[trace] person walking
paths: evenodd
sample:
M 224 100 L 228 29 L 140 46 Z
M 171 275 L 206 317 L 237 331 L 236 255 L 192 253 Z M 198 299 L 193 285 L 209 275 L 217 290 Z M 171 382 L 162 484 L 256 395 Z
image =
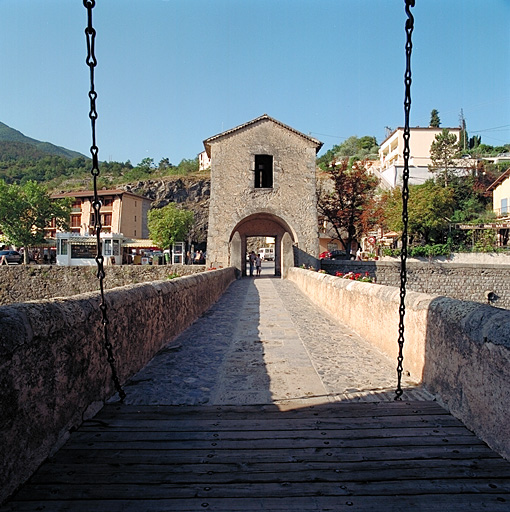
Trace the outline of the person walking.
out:
M 249 255 L 250 274 L 251 277 L 253 277 L 254 269 L 256 258 L 254 251 L 251 251 Z
M 255 261 L 256 271 L 256 275 L 259 276 L 261 275 L 261 270 L 262 260 L 260 254 L 257 254 Z

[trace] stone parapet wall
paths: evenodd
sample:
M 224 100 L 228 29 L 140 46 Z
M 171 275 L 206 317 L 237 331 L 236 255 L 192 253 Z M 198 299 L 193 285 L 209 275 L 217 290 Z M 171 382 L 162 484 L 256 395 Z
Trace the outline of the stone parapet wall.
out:
M 407 265 L 407 288 L 413 291 L 444 296 L 461 300 L 490 304 L 503 308 L 510 309 L 510 265 L 425 262 L 415 262 L 409 261 Z M 367 273 L 376 278 L 377 283 L 390 286 L 400 286 L 400 261 L 322 261 L 321 268 L 333 276 L 337 270 L 344 273 L 351 272 Z
M 66 297 L 99 290 L 99 285 L 97 277 L 97 268 L 93 266 L 16 265 L 0 266 L 0 305 L 61 297 Z M 204 265 L 119 265 L 119 266 L 105 266 L 106 277 L 104 283 L 106 289 L 112 289 L 120 286 L 166 279 L 173 274 L 181 276 L 194 274 L 206 270 Z
M 510 398 L 510 311 L 481 304 L 409 291 L 406 296 L 404 371 L 421 382 L 448 409 L 492 448 L 510 460 L 510 410 L 507 405 Z M 338 321 L 347 325 L 395 361 L 396 367 L 400 296 L 398 288 L 348 280 L 293 267 L 287 275 L 308 297 L 335 317 Z
M 105 355 L 99 292 L 92 292 L 72 297 L 14 304 L 0 307 L 0 460 L 4 461 L 0 468 L 0 502 L 13 492 L 17 486 L 27 479 L 46 457 L 64 443 L 70 430 L 80 425 L 83 420 L 94 415 L 114 392 L 109 366 Z M 113 347 L 119 377 L 123 383 L 146 364 L 160 350 L 209 308 L 223 293 L 235 279 L 235 269 L 230 268 L 210 271 L 171 280 L 130 285 L 106 291 L 109 337 Z

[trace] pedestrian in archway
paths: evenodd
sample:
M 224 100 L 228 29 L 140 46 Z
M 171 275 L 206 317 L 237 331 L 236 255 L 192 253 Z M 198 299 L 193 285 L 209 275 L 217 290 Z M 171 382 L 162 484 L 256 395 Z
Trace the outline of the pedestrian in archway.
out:
M 257 254 L 255 261 L 256 270 L 257 276 L 260 276 L 261 274 L 261 270 L 262 260 L 260 254 Z
M 251 278 L 253 276 L 256 258 L 254 251 L 251 251 L 249 255 L 250 274 Z

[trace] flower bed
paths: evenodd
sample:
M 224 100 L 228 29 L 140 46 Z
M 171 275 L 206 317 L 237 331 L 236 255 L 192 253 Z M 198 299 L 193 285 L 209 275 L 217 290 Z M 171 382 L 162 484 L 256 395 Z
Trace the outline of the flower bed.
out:
M 353 280 L 363 282 L 375 283 L 375 279 L 370 276 L 368 272 L 363 273 L 365 274 L 359 273 L 349 272 L 344 274 L 344 273 L 337 271 L 335 274 L 336 277 L 341 277 L 341 278 Z

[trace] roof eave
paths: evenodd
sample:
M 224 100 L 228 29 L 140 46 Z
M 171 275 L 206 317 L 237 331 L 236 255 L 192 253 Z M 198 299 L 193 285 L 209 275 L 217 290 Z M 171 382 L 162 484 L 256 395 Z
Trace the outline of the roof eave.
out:
M 208 138 L 203 141 L 204 147 L 210 159 L 211 155 L 211 143 L 214 142 L 235 132 L 241 130 L 264 120 L 269 120 L 280 126 L 313 143 L 316 147 L 316 152 L 317 154 L 323 145 L 321 141 L 305 134 L 277 120 L 266 114 L 264 114 L 252 120 L 221 133 Z

